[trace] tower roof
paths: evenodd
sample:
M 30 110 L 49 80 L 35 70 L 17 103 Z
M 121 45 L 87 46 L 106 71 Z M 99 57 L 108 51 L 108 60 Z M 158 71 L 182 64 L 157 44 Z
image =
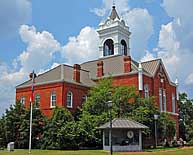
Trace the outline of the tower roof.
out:
M 112 10 L 110 16 L 109 15 L 110 19 L 112 19 L 113 20 L 117 18 L 120 19 L 116 10 L 115 6 L 112 6 Z

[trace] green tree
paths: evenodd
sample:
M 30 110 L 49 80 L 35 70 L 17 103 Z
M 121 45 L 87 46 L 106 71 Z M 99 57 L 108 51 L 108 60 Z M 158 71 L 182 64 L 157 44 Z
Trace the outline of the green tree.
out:
M 101 141 L 101 137 L 102 135 L 100 130 L 98 130 L 98 127 L 109 120 L 109 111 L 108 102 L 109 100 L 113 101 L 112 113 L 113 117 L 117 117 L 122 115 L 128 112 L 128 101 L 135 101 L 136 94 L 135 93 L 135 89 L 134 87 L 114 86 L 112 84 L 112 79 L 110 78 L 105 78 L 98 82 L 96 86 L 91 89 L 89 93 L 89 96 L 86 103 L 85 102 L 82 108 L 82 114 L 81 114 L 78 127 L 80 132 L 79 134 L 80 142 L 80 146 L 92 147 L 101 146 L 102 142 Z
M 40 148 L 41 146 L 42 139 L 42 135 L 44 130 L 44 126 L 46 125 L 47 120 L 45 116 L 43 116 L 40 110 L 35 103 L 34 105 L 33 103 L 32 116 L 32 148 Z M 25 109 L 25 112 L 22 117 L 22 122 L 19 129 L 19 139 L 18 137 L 17 142 L 18 148 L 28 148 L 29 146 L 29 141 L 30 123 L 30 109 Z
M 12 141 L 15 142 L 15 147 L 18 148 L 26 148 L 28 147 L 29 135 L 29 125 L 30 111 L 24 107 L 24 105 L 19 102 L 16 103 L 16 104 L 12 106 L 8 109 L 6 111 L 0 122 L 1 125 L 0 130 L 1 131 L 0 138 L 5 148 L 6 146 L 6 144 Z M 40 143 L 41 135 L 43 132 L 43 127 L 42 127 L 44 123 L 43 123 L 45 118 L 42 115 L 39 109 L 37 109 L 34 103 L 33 110 L 33 120 L 32 139 L 32 146 L 35 148 L 39 148 L 38 143 Z
M 189 140 L 193 139 L 193 99 L 189 99 L 187 94 L 185 93 L 181 93 L 183 94 L 179 94 L 178 108 L 179 114 L 179 129 L 180 137 L 182 137 L 184 139 L 189 141 Z
M 46 126 L 44 130 L 43 136 L 42 147 L 44 149 L 68 149 L 73 147 L 73 149 L 76 145 L 75 139 L 76 139 L 75 135 L 76 129 L 76 125 L 70 112 L 66 109 L 62 107 L 58 108 L 57 106 L 53 111 L 51 118 L 48 121 Z
M 4 140 L 3 140 L 6 145 L 9 142 L 13 141 L 13 142 L 17 141 L 17 140 L 19 136 L 19 129 L 23 120 L 23 114 L 25 113 L 25 109 L 23 105 L 21 103 L 17 102 L 16 104 L 12 106 L 12 104 L 9 109 L 7 109 L 3 117 L 2 116 L 3 129 L 2 127 L 3 133 L 3 135 L 6 135 L 4 136 L 3 137 Z

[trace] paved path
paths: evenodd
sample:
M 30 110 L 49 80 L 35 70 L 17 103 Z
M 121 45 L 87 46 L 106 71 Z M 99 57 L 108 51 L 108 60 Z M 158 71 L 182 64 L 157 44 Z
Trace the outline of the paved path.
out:
M 129 154 L 135 155 L 133 154 L 145 154 L 143 155 L 148 154 L 158 153 L 156 152 L 123 152 L 122 154 L 128 155 L 126 154 L 130 155 Z M 193 149 L 193 146 L 187 146 L 179 148 L 180 149 Z M 174 150 L 163 150 L 158 152 L 161 152 L 172 152 L 176 151 L 176 149 Z

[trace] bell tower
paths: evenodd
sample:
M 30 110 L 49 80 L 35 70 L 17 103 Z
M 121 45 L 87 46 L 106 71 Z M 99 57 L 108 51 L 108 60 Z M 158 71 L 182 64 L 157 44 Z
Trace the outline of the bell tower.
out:
M 100 40 L 99 47 L 100 55 L 101 59 L 103 57 L 117 55 L 123 55 L 130 56 L 130 54 L 129 41 L 131 32 L 129 32 L 129 27 L 127 26 L 126 25 L 124 20 L 119 17 L 114 4 L 113 4 L 111 13 L 110 15 L 104 23 L 100 23 L 98 28 L 97 31 L 99 35 Z

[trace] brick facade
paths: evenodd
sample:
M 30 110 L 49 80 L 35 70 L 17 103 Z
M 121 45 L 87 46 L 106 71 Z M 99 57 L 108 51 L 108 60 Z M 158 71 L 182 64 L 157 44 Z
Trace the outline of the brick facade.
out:
M 40 95 L 40 109 L 45 116 L 50 117 L 52 112 L 52 109 L 50 105 L 51 103 L 51 93 L 54 92 L 56 93 L 56 106 L 61 107 L 63 106 L 67 108 L 66 102 L 67 100 L 67 93 L 68 91 L 72 92 L 73 96 L 73 104 L 72 108 L 68 108 L 71 112 L 75 112 L 78 106 L 81 106 L 83 99 L 84 96 L 87 95 L 88 89 L 88 87 L 84 87 L 77 85 L 72 84 L 64 82 L 59 82 L 61 83 L 44 84 L 44 85 L 35 86 L 34 97 L 38 94 Z M 31 92 L 31 87 L 27 87 L 27 88 L 16 89 L 16 100 L 19 102 L 22 96 L 25 97 L 25 106 L 28 107 L 29 107 Z

